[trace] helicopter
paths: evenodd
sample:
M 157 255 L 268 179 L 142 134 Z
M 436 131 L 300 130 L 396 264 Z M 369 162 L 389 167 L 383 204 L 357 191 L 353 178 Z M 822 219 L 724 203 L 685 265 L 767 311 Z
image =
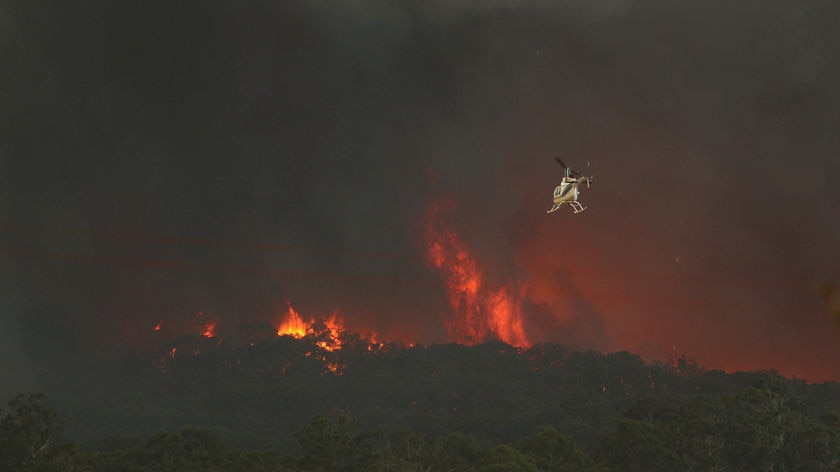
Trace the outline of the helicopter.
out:
M 575 214 L 582 212 L 586 209 L 578 200 L 579 193 L 578 186 L 586 181 L 587 189 L 595 176 L 586 176 L 570 168 L 557 156 L 556 160 L 561 166 L 565 168 L 565 175 L 562 179 L 561 183 L 554 189 L 553 206 L 547 213 L 557 211 L 563 203 L 569 203 Z

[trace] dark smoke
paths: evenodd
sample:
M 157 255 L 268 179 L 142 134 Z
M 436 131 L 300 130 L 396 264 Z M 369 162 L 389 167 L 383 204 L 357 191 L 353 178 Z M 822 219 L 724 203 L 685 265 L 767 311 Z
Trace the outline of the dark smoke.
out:
M 0 104 L 0 239 L 2 338 L 12 364 L 47 366 L 59 359 L 98 353 L 109 342 L 127 342 L 162 320 L 190 320 L 199 310 L 218 314 L 221 328 L 280 317 L 288 297 L 306 317 L 341 311 L 351 329 L 375 329 L 384 334 L 423 342 L 444 341 L 445 296 L 423 253 L 423 215 L 431 199 L 445 191 L 459 203 L 456 225 L 495 285 L 512 281 L 527 289 L 526 306 L 533 329 L 552 328 L 558 341 L 581 347 L 635 350 L 660 359 L 678 349 L 715 368 L 770 368 L 813 379 L 839 378 L 840 346 L 819 287 L 838 278 L 838 176 L 839 8 L 834 2 L 737 1 L 728 3 L 649 1 L 341 2 L 120 2 L 92 1 L 70 4 L 15 0 L 0 4 Z M 582 195 L 587 212 L 544 214 L 562 171 L 552 159 L 557 156 L 596 179 Z

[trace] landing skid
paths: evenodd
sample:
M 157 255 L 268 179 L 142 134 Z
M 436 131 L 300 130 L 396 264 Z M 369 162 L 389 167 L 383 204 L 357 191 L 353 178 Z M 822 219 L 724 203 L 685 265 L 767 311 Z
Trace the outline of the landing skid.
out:
M 571 201 L 567 202 L 562 202 L 554 204 L 551 209 L 546 212 L 551 213 L 559 209 L 563 203 L 568 203 L 573 209 L 575 214 L 582 212 L 586 209 L 582 204 L 576 201 Z

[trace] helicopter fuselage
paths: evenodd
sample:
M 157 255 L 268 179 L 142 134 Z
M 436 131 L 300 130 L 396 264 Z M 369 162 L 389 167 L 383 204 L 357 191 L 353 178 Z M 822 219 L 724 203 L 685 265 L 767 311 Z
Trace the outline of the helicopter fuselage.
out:
M 579 193 L 577 186 L 581 183 L 576 179 L 568 178 L 563 178 L 560 185 L 557 186 L 554 191 L 554 196 L 553 203 L 557 204 L 572 201 L 577 201 Z
M 590 179 L 584 176 L 579 178 L 567 176 L 562 179 L 561 184 L 554 188 L 553 206 L 547 213 L 555 212 L 563 203 L 568 203 L 573 209 L 576 214 L 586 209 L 578 201 L 579 192 L 578 187 L 581 183 L 585 182 L 589 183 Z
M 562 160 L 558 157 L 556 160 L 561 166 L 565 168 L 565 174 L 560 183 L 554 190 L 553 201 L 553 207 L 546 212 L 551 213 L 559 209 L 563 203 L 569 203 L 576 214 L 586 209 L 578 200 L 579 193 L 578 186 L 582 183 L 586 182 L 587 188 L 592 181 L 592 177 L 585 176 L 573 170 L 564 164 Z

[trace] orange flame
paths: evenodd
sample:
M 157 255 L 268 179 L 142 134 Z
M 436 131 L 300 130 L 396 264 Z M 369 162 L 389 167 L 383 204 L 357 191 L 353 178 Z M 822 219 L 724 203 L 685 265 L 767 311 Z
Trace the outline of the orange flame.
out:
M 520 301 L 513 295 L 508 287 L 502 287 L 496 291 L 489 293 L 486 299 L 486 306 L 489 312 L 489 322 L 491 331 L 497 334 L 500 339 L 512 345 L 523 347 L 528 347 L 530 344 L 525 334 L 522 317 Z
M 300 339 L 307 335 L 317 336 L 319 338 L 315 344 L 322 348 L 329 351 L 333 351 L 341 348 L 340 334 L 344 331 L 344 323 L 337 313 L 333 313 L 329 318 L 318 320 L 310 318 L 309 323 L 305 322 L 297 310 L 293 306 L 287 299 L 288 312 L 285 320 L 277 329 L 277 336 L 289 335 L 295 338 Z M 319 320 L 323 325 L 324 329 L 320 332 L 316 332 Z
M 308 326 L 303 320 L 298 312 L 294 308 L 287 300 L 288 310 L 286 321 L 277 328 L 277 336 L 289 335 L 295 338 L 301 338 L 306 335 Z
M 385 343 L 380 341 L 378 333 L 375 331 L 371 330 L 368 336 L 368 343 L 367 350 L 370 352 L 378 351 L 382 349 L 385 345 Z
M 201 332 L 202 336 L 209 338 L 215 337 L 216 322 L 214 321 L 206 324 L 202 333 Z
M 449 332 L 456 342 L 464 344 L 477 344 L 489 338 L 496 338 L 515 346 L 526 347 L 530 345 L 524 330 L 521 309 L 521 302 L 512 287 L 502 287 L 496 290 L 487 289 L 483 274 L 469 247 L 460 240 L 457 233 L 445 220 L 441 214 L 443 210 L 441 200 L 435 200 L 432 204 L 428 224 L 428 257 L 431 264 L 442 272 L 446 282 L 449 301 L 454 315 L 446 322 Z
M 343 320 L 338 317 L 337 313 L 333 313 L 330 318 L 324 320 L 327 330 L 327 338 L 317 342 L 318 346 L 329 351 L 333 351 L 341 348 L 340 335 L 344 330 Z

